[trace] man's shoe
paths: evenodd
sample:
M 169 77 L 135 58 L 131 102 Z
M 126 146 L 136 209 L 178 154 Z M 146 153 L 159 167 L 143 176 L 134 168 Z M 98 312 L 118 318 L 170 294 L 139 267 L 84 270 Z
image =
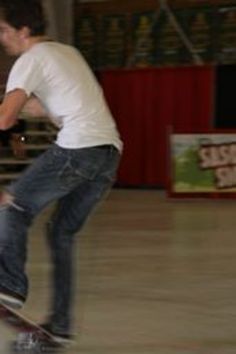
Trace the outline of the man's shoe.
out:
M 74 343 L 73 336 L 69 334 L 65 333 L 60 333 L 53 330 L 52 325 L 49 323 L 42 323 L 44 324 L 39 324 L 39 327 L 42 328 L 52 336 L 55 342 L 62 345 L 70 345 Z
M 0 286 L 0 303 L 1 303 L 14 309 L 19 309 L 24 305 L 25 299 L 24 297 L 12 291 Z

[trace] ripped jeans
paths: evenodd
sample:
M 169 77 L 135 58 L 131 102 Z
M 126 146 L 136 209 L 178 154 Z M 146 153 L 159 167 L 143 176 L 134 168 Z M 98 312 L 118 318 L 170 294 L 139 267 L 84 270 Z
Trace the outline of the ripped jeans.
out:
M 11 194 L 13 198 L 12 202 L 1 205 L 0 210 L 0 285 L 26 298 L 28 290 L 28 280 L 25 271 L 25 266 L 27 258 L 27 234 L 34 217 L 47 205 L 51 202 L 57 200 L 57 206 L 48 225 L 47 236 L 52 258 L 53 268 L 52 276 L 53 286 L 51 309 L 49 321 L 55 331 L 65 333 L 70 331 L 73 293 L 74 284 L 73 277 L 73 245 L 75 233 L 80 230 L 94 206 L 99 202 L 104 195 L 111 187 L 114 181 L 120 158 L 118 150 L 113 145 L 107 145 L 78 149 L 66 149 L 54 145 L 35 160 L 31 166 L 26 170 L 16 182 L 6 188 L 7 192 Z

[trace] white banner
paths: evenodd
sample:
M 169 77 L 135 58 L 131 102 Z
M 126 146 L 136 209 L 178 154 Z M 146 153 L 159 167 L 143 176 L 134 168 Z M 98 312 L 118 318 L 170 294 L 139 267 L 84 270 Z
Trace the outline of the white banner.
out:
M 171 191 L 179 193 L 196 193 L 215 192 L 219 193 L 224 192 L 236 192 L 236 134 L 174 134 L 170 136 L 171 150 Z

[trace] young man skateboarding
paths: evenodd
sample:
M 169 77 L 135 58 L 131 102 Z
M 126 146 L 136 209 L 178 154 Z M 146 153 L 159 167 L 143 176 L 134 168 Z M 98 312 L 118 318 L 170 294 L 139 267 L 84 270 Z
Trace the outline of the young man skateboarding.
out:
M 59 132 L 55 143 L 32 164 L 21 176 L 18 180 L 5 188 L 1 195 L 0 220 L 0 301 L 15 308 L 20 308 L 27 298 L 28 282 L 25 272 L 27 233 L 34 217 L 50 202 L 58 200 L 57 208 L 48 225 L 48 237 L 54 269 L 53 276 L 53 292 L 51 312 L 45 327 L 58 338 L 70 339 L 71 330 L 71 309 L 73 290 L 73 249 L 74 235 L 83 225 L 91 211 L 113 184 L 119 162 L 122 145 L 113 119 L 104 100 L 103 94 L 90 69 L 76 48 L 50 40 L 45 34 L 46 25 L 41 2 L 37 0 L 0 0 L 0 42 L 7 53 L 17 57 L 8 78 L 5 97 L 0 107 L 0 130 L 6 130 L 14 126 L 19 112 L 24 111 L 33 116 L 46 115 L 58 126 Z

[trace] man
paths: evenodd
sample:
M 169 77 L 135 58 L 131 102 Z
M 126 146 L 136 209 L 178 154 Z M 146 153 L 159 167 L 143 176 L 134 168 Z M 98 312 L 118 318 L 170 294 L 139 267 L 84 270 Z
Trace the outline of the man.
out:
M 88 66 L 75 48 L 49 40 L 45 34 L 45 21 L 40 0 L 0 0 L 0 42 L 8 54 L 18 56 L 9 75 L 4 99 L 0 107 L 0 130 L 7 130 L 13 126 L 20 111 L 42 116 L 46 114 L 58 125 L 59 131 L 55 144 L 39 157 L 22 175 L 16 182 L 7 187 L 1 196 L 0 227 L 0 301 L 19 309 L 27 299 L 28 281 L 25 272 L 27 232 L 35 216 L 52 201 L 58 200 L 57 209 L 48 225 L 48 237 L 54 268 L 52 306 L 49 318 L 44 325 L 58 340 L 69 340 L 71 333 L 71 309 L 73 290 L 73 249 L 74 235 L 82 226 L 93 208 L 113 184 L 120 157 L 122 146 L 115 124 L 104 100 L 101 90 Z

